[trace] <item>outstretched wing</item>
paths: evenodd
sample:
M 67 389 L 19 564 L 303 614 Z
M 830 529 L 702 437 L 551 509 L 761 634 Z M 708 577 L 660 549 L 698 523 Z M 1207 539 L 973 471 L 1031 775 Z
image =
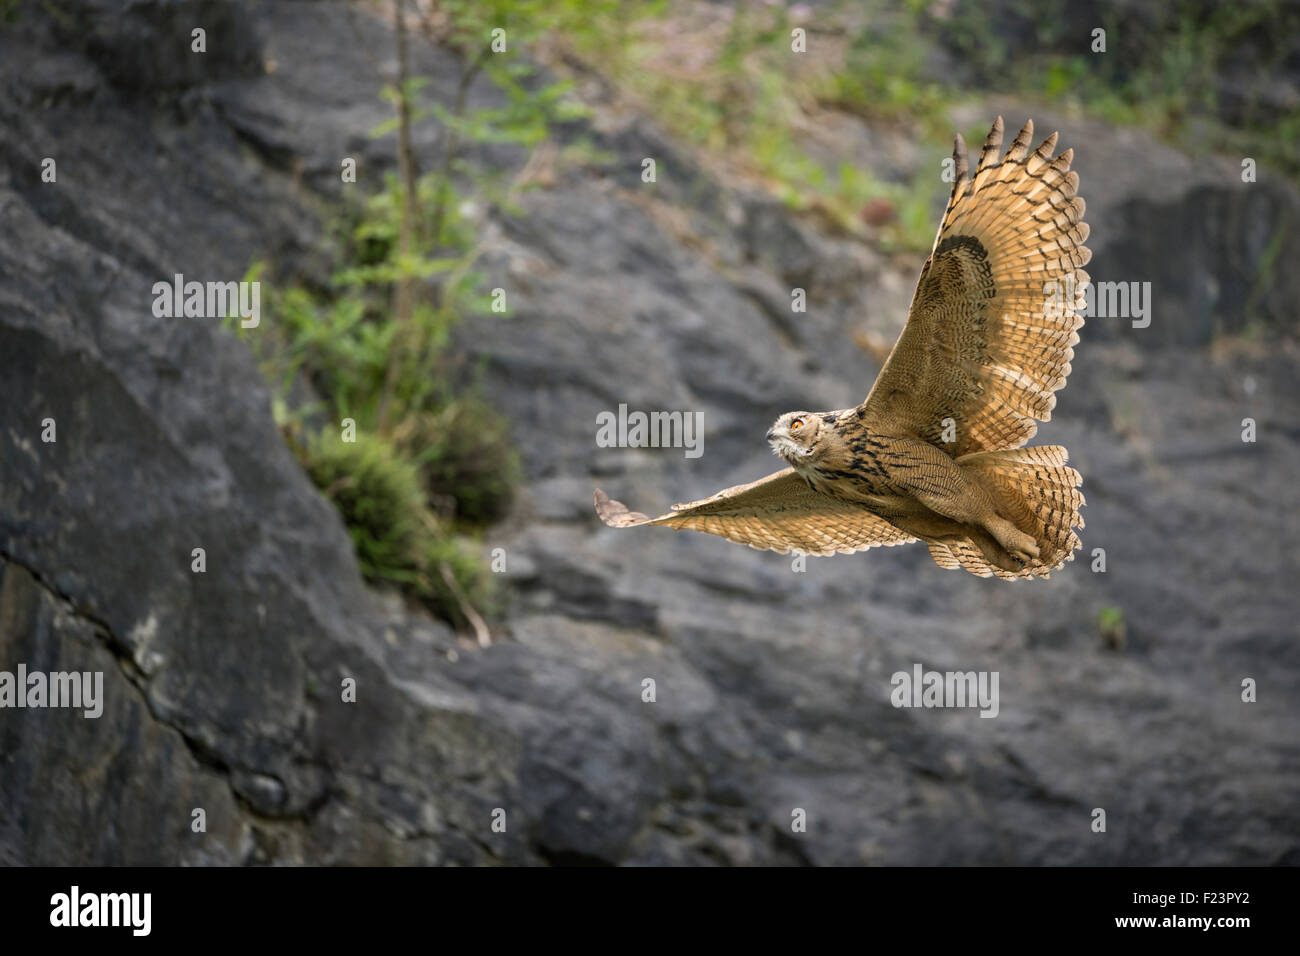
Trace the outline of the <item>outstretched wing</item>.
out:
M 754 482 L 731 487 L 700 501 L 675 505 L 669 513 L 653 518 L 633 512 L 598 489 L 595 493 L 595 509 L 602 521 L 615 528 L 651 524 L 702 531 L 759 549 L 788 553 L 793 549 L 812 555 L 850 553 L 874 547 L 904 544 L 917 540 L 860 505 L 836 500 L 813 491 L 790 467 Z
M 916 435 L 957 457 L 974 452 L 1017 448 L 1034 435 L 1037 421 L 1047 421 L 1070 369 L 1088 275 L 1081 269 L 1090 259 L 1084 200 L 1077 195 L 1078 175 L 1070 170 L 1073 149 L 1051 159 L 1058 135 L 1054 133 L 1031 153 L 1032 121 L 1027 121 L 1005 155 L 1001 155 L 1003 120 L 999 116 L 986 139 L 974 176 L 970 173 L 964 141 L 958 135 L 954 151 L 955 181 L 933 251 L 923 267 L 904 329 L 866 400 L 857 410 L 866 423 L 888 433 Z

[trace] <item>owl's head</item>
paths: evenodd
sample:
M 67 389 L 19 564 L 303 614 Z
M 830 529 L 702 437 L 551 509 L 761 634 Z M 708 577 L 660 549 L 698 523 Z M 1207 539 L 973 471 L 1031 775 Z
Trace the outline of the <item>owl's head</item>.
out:
M 783 414 L 776 421 L 767 433 L 766 438 L 773 450 L 789 464 L 797 466 L 816 451 L 824 424 L 820 414 L 797 411 Z

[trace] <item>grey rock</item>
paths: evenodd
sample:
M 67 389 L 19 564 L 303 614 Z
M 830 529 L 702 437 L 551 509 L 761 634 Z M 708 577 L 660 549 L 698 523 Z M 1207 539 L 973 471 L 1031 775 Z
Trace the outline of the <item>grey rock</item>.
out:
M 153 318 L 151 284 L 172 275 L 235 280 L 259 257 L 308 274 L 326 260 L 320 236 L 339 196 L 339 157 L 360 154 L 367 189 L 390 167 L 391 142 L 364 136 L 387 115 L 378 95 L 391 45 L 382 23 L 339 3 L 230 5 L 276 69 L 191 75 L 175 64 L 98 82 L 110 47 L 135 34 L 92 3 L 80 6 L 104 50 L 69 43 L 39 10 L 0 32 L 0 123 L 12 148 L 0 156 L 0 215 L 22 242 L 0 245 L 0 665 L 103 671 L 107 707 L 98 721 L 60 710 L 0 712 L 0 860 L 11 863 L 844 864 L 1263 864 L 1296 859 L 1300 651 L 1295 640 L 1300 406 L 1289 273 L 1253 301 L 1276 344 L 1267 350 L 1209 338 L 1249 320 L 1238 293 L 1254 280 L 1277 225 L 1300 208 L 1293 184 L 1275 181 L 1255 199 L 1230 181 L 1231 160 L 1176 154 L 1137 134 L 1069 121 L 1089 200 L 1098 274 L 1160 280 L 1159 310 L 1149 330 L 1086 325 L 1070 384 L 1038 441 L 1067 443 L 1086 480 L 1085 552 L 1050 581 L 1014 587 L 939 569 L 916 547 L 792 563 L 701 535 L 605 529 L 590 512 L 593 484 L 648 511 L 775 470 L 761 435 L 780 411 L 856 403 L 878 369 L 849 339 L 855 328 L 897 332 L 919 261 L 896 265 L 855 240 L 827 237 L 770 203 L 714 180 L 644 121 L 605 131 L 609 167 L 563 171 L 554 187 L 525 194 L 522 216 L 493 214 L 500 249 L 483 266 L 510 289 L 514 318 L 462 326 L 457 344 L 482 367 L 485 392 L 510 417 L 529 475 L 514 514 L 483 541 L 506 550 L 513 609 L 490 648 L 478 649 L 387 593 L 363 587 L 342 523 L 294 463 L 270 417 L 270 396 L 246 347 L 206 320 Z M 893 708 L 890 677 L 912 667 L 1000 672 L 1001 714 Z M 618 407 L 704 412 L 706 450 L 597 448 L 596 415 Z M 456 67 L 450 56 L 417 43 L 417 67 L 444 99 Z M 1129 641 L 1107 651 L 1094 623 L 1102 606 L 1122 608 Z M 664 156 L 659 191 L 634 193 L 642 155 Z M 518 169 L 518 152 L 491 148 L 471 154 L 485 169 Z M 783 314 L 794 281 L 809 282 L 809 314 Z M 437 151 L 441 131 L 429 122 L 416 135 L 422 157 Z M 39 183 L 42 156 L 58 156 L 59 185 Z M 712 254 L 684 240 L 674 221 L 710 239 Z M 1259 703 L 1240 702 L 1242 678 L 1259 681 Z M 1241 442 L 1241 418 L 1259 421 L 1259 441 Z M 1107 573 L 1091 573 L 1091 548 L 1106 549 Z M 1095 807 L 1107 809 L 1107 834 L 1090 832 Z M 190 571 L 192 548 L 206 549 L 207 573 Z M 57 420 L 58 442 L 40 441 L 45 417 Z M 206 810 L 207 832 L 190 829 L 196 807 Z

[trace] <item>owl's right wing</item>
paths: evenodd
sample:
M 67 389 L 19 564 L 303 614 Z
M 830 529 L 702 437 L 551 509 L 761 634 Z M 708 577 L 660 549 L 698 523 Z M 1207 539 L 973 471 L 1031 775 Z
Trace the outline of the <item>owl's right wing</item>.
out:
M 841 501 L 815 492 L 792 468 L 786 468 L 757 481 L 728 488 L 708 498 L 674 506 L 670 512 L 653 519 L 635 512 L 596 489 L 594 506 L 599 517 L 610 527 L 631 527 L 648 523 L 701 531 L 761 550 L 771 550 L 784 554 L 795 550 L 812 555 L 850 553 L 874 547 L 904 544 L 918 540 L 860 505 Z

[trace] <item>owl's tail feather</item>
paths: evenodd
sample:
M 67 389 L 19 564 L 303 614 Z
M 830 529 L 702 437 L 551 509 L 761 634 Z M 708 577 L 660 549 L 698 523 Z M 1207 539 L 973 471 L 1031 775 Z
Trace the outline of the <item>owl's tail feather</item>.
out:
M 989 568 L 996 576 L 1012 578 L 1045 576 L 1073 558 L 1081 543 L 1074 529 L 1081 529 L 1086 525 L 1079 511 L 1086 501 L 1079 489 L 1082 480 L 1079 472 L 1066 464 L 1069 454 L 1063 446 L 1038 446 L 1009 450 L 974 453 L 958 459 L 958 463 L 978 474 L 987 490 L 993 495 L 1000 511 L 1022 531 L 1033 536 L 1040 552 L 1039 556 L 1018 572 Z

